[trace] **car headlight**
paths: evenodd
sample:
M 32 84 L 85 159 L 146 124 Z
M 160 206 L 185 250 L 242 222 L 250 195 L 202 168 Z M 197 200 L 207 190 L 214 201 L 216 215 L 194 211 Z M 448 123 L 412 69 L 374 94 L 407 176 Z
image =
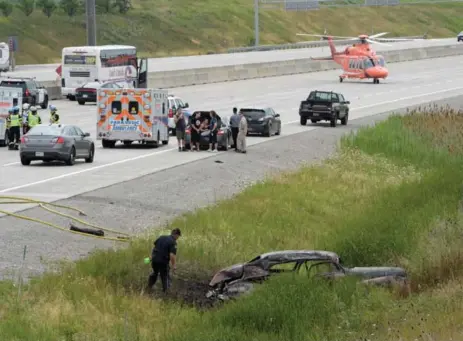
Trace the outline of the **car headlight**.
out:
M 262 122 L 264 121 L 264 118 L 261 118 L 257 121 Z

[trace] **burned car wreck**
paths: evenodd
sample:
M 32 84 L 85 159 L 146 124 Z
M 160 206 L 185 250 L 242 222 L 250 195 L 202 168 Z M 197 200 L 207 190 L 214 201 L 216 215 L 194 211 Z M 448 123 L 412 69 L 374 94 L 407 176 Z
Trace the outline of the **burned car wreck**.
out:
M 318 277 L 328 279 L 336 279 L 348 276 L 355 276 L 364 284 L 387 286 L 394 284 L 406 285 L 407 277 L 407 273 L 403 268 L 395 267 L 357 267 L 349 268 L 343 266 L 340 258 L 336 253 L 328 251 L 306 250 L 288 250 L 266 253 L 258 256 L 246 263 L 236 264 L 221 270 L 215 274 L 209 284 L 211 289 L 207 292 L 206 296 L 212 299 L 227 300 L 245 294 L 252 292 L 255 284 L 263 281 L 275 274 L 288 272 L 299 273 L 301 269 L 305 269 L 308 277 Z

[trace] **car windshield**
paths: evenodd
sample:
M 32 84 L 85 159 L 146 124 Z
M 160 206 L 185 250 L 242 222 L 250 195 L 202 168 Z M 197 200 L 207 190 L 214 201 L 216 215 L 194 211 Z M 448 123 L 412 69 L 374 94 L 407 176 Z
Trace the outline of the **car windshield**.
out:
M 321 101 L 331 101 L 332 93 L 330 92 L 324 92 L 314 91 L 309 94 L 309 96 L 308 100 Z
M 56 126 L 39 125 L 34 127 L 26 134 L 32 136 L 36 135 L 40 135 L 57 136 L 61 134 L 62 130 L 63 129 Z
M 240 109 L 240 111 L 242 111 L 244 116 L 250 118 L 260 118 L 264 116 L 265 116 L 265 111 L 261 109 Z
M 0 84 L 0 86 L 4 87 L 21 88 L 24 90 L 26 89 L 26 83 L 22 81 L 2 81 Z

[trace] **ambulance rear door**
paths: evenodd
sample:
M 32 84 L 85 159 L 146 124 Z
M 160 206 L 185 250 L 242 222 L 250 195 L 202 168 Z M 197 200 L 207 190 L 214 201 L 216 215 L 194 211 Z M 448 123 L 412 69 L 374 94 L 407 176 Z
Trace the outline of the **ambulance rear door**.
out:
M 163 144 L 167 144 L 169 140 L 168 115 L 168 91 L 163 89 L 153 89 L 151 90 L 153 101 L 152 107 L 155 109 L 152 112 L 153 131 L 153 135 L 159 131 L 160 139 L 163 143 Z
M 22 88 L 6 87 L 0 87 L 0 146 L 5 146 L 6 132 L 6 119 L 9 115 L 8 110 L 13 107 L 16 106 L 22 107 L 22 96 L 23 92 Z

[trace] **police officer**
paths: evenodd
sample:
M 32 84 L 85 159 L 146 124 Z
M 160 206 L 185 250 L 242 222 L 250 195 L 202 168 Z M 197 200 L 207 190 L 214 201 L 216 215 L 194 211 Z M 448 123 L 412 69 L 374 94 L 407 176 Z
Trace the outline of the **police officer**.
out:
M 60 118 L 58 114 L 57 113 L 57 109 L 54 105 L 50 105 L 49 107 L 50 111 L 50 123 L 53 124 L 59 124 L 59 120 Z
M 13 147 L 18 150 L 18 145 L 20 138 L 21 121 L 20 108 L 17 106 L 15 106 L 12 111 L 12 112 L 9 117 L 9 127 L 10 137 L 9 148 L 12 149 Z
M 239 128 L 239 123 L 241 118 L 238 114 L 237 109 L 235 106 L 233 109 L 233 114 L 230 119 L 230 124 L 232 132 L 232 136 L 234 145 L 233 146 L 237 152 L 237 139 Z
M 11 121 L 10 117 L 13 113 L 13 108 L 9 108 L 8 111 L 8 115 L 6 119 L 6 136 L 8 140 L 10 140 L 10 133 L 11 135 L 10 128 L 10 121 Z M 8 141 L 5 141 L 5 145 L 7 142 Z M 8 143 L 9 146 L 9 141 Z
M 22 107 L 22 118 L 23 134 L 26 134 L 28 130 L 27 122 L 28 118 L 30 105 L 28 103 L 24 103 Z
M 27 118 L 27 131 L 28 131 L 35 126 L 42 123 L 41 118 L 37 113 L 37 109 L 35 106 L 31 106 L 30 109 L 30 113 Z
M 154 247 L 152 251 L 151 260 L 151 264 L 153 271 L 149 277 L 148 282 L 148 291 L 151 292 L 152 288 L 155 284 L 157 280 L 158 274 L 160 274 L 162 283 L 163 292 L 166 293 L 170 283 L 169 282 L 170 279 L 169 270 L 170 272 L 169 263 L 170 262 L 174 272 L 176 268 L 177 239 L 181 236 L 181 231 L 177 227 L 171 231 L 171 235 L 160 236 L 154 243 Z

